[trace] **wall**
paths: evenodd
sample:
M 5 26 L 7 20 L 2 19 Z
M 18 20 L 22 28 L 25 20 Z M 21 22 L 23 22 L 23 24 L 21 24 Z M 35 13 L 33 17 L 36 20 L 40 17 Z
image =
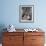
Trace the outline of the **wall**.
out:
M 45 14 L 46 10 L 46 5 L 45 7 L 46 1 L 40 0 L 35 0 L 35 2 L 32 0 L 2 0 L 0 1 L 1 3 L 1 9 L 0 22 L 0 26 L 2 24 L 6 26 L 10 24 L 12 24 L 17 28 L 27 28 L 31 27 L 29 28 L 34 27 L 39 27 L 39 25 L 42 27 L 46 28 L 46 21 L 45 23 L 46 17 L 46 12 Z M 34 23 L 20 23 L 19 20 L 19 5 L 34 5 Z

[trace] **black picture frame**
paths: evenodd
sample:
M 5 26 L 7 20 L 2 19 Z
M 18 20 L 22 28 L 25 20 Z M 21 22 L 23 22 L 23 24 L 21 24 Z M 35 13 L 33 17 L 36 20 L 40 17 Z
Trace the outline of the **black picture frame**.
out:
M 19 8 L 19 21 L 23 23 L 23 22 L 26 23 L 30 22 L 34 22 L 34 5 L 20 5 Z

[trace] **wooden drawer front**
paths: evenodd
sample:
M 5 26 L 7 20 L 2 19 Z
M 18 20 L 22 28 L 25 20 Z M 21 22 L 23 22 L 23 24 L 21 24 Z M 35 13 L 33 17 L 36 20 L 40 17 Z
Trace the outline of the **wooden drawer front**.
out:
M 24 36 L 24 46 L 44 46 L 44 36 Z
M 43 44 L 44 42 L 44 36 L 32 36 L 32 44 Z
M 18 44 L 19 43 L 15 44 L 16 43 L 12 44 L 2 44 L 2 46 L 23 46 L 22 42 L 20 45 L 20 43 Z
M 17 45 L 11 44 L 4 44 L 1 46 L 15 46 Z
M 45 46 L 42 44 L 32 44 L 32 46 Z
M 4 37 L 3 38 L 3 43 L 7 43 L 5 44 L 17 42 L 19 41 L 20 43 L 23 39 L 23 36 L 6 36 Z
M 44 32 L 26 32 L 25 31 L 24 36 L 28 35 L 26 36 L 32 35 L 34 35 L 37 36 L 35 35 L 39 36 L 43 35 L 44 37 Z
M 3 44 L 4 44 L 8 43 L 9 39 L 8 37 L 3 37 Z
M 31 38 L 32 39 L 33 38 L 29 36 L 25 36 L 27 37 L 24 37 L 24 46 L 31 46 L 32 42 Z
M 23 32 L 4 32 L 3 35 L 6 36 L 23 36 Z
M 13 45 L 14 46 L 22 46 L 23 44 L 23 37 L 21 36 L 13 36 L 9 37 L 11 36 L 6 37 L 6 35 L 3 39 L 3 44 L 4 46 L 8 45 L 9 46 Z

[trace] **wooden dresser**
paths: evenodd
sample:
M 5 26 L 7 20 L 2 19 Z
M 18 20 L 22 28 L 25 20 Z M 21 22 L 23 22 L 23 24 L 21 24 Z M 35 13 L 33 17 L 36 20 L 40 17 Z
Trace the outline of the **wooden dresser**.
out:
M 44 40 L 45 42 L 44 38 L 45 39 L 44 35 L 45 37 L 44 33 L 45 34 L 44 32 L 3 32 L 3 40 L 2 45 L 5 46 L 44 46 Z

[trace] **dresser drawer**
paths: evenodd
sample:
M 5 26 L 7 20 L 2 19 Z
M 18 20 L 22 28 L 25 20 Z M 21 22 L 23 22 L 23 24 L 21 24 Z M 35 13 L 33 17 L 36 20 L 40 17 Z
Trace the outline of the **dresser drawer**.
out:
M 20 44 L 16 43 L 18 44 L 14 43 L 10 44 L 11 43 L 6 44 L 2 43 L 4 44 L 1 46 L 23 46 L 23 43 L 18 43 Z
M 44 44 L 32 44 L 32 46 L 44 46 Z
M 44 36 L 45 33 L 43 32 L 26 32 L 25 31 L 24 36 L 32 36 L 30 35 L 35 36 L 42 36 L 40 35 Z
M 23 36 L 4 36 L 3 39 L 3 43 L 7 43 L 6 44 L 10 43 L 14 43 L 19 41 L 19 42 L 23 41 Z
M 11 37 L 13 36 L 7 36 L 9 37 L 4 37 L 3 40 L 3 46 L 23 46 L 23 37 L 21 36 L 15 36 Z
M 44 36 L 32 36 L 32 43 L 35 44 L 43 44 L 44 42 Z
M 3 35 L 8 36 L 23 36 L 23 32 L 4 32 Z
M 17 46 L 14 44 L 4 44 L 1 46 Z

